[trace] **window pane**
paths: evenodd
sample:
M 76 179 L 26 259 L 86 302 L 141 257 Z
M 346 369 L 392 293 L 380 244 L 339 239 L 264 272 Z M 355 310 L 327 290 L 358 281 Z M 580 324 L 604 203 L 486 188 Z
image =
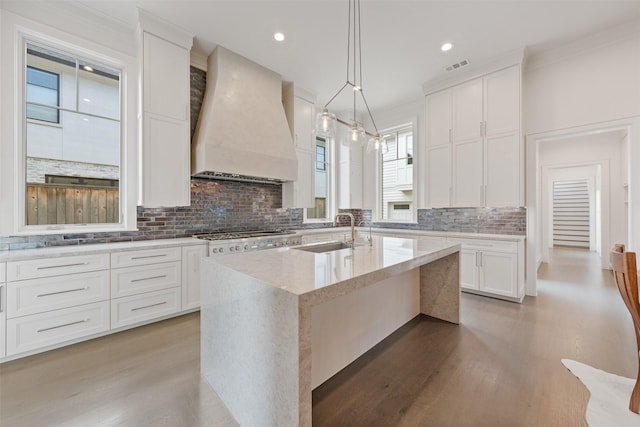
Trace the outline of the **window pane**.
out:
M 413 200 L 413 137 L 411 127 L 387 132 L 384 137 L 390 151 L 382 155 L 381 159 L 382 165 L 381 184 L 381 219 L 404 221 L 412 220 Z
M 34 119 L 26 122 L 26 213 L 25 224 L 31 225 L 102 223 L 120 223 L 120 156 L 121 146 L 120 99 L 120 72 L 96 65 L 95 70 L 108 70 L 112 73 L 108 76 L 87 72 L 81 73 L 76 67 L 82 61 L 67 54 L 32 44 L 27 44 L 27 78 L 25 90 L 27 118 Z M 90 107 L 80 108 L 78 96 L 83 95 L 92 101 Z M 61 106 L 60 110 L 33 103 Z M 42 121 L 57 122 L 60 126 L 51 126 Z
M 119 72 L 111 69 L 93 64 L 85 63 L 79 63 L 78 99 L 78 111 L 111 118 L 118 118 L 120 115 L 119 93 L 120 89 L 120 77 Z

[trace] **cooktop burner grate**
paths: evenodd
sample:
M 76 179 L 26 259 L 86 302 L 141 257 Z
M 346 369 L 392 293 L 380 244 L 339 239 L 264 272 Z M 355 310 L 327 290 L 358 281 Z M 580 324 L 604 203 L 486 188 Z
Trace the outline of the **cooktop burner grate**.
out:
M 294 232 L 286 230 L 255 230 L 253 231 L 225 232 L 215 233 L 208 233 L 196 235 L 194 237 L 211 241 L 222 240 L 240 239 L 247 238 L 259 237 L 274 236 L 294 234 Z

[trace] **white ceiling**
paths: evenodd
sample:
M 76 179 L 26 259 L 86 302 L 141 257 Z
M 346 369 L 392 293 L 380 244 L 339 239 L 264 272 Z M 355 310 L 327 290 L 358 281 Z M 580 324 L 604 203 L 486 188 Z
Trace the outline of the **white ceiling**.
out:
M 375 109 L 417 99 L 422 95 L 422 83 L 444 76 L 444 67 L 467 58 L 472 65 L 526 46 L 529 52 L 534 54 L 640 18 L 640 1 L 526 1 L 514 0 L 492 1 L 445 1 L 361 0 L 363 85 L 370 107 Z M 318 104 L 325 104 L 346 80 L 347 0 L 232 1 L 204 0 L 75 0 L 76 4 L 97 10 L 135 28 L 137 6 L 195 35 L 194 50 L 207 55 L 219 44 L 280 73 L 286 81 L 294 81 L 301 87 L 317 95 Z M 348 108 L 352 99 L 346 92 L 331 105 L 335 108 Z M 440 52 L 443 41 L 451 41 L 455 47 L 449 52 Z M 286 40 L 280 43 L 273 40 L 275 31 L 284 32 Z

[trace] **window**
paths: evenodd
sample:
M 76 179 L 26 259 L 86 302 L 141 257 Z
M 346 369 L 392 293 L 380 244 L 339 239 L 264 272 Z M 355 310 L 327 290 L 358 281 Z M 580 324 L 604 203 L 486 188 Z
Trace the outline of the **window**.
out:
M 330 198 L 332 193 L 331 188 L 331 176 L 332 172 L 331 165 L 329 161 L 329 141 L 321 138 L 316 138 L 315 162 L 314 191 L 315 207 L 305 209 L 305 213 L 306 219 L 315 220 L 328 220 L 331 214 L 331 207 Z
M 406 125 L 401 127 L 392 129 L 382 132 L 389 151 L 381 156 L 380 191 L 380 219 L 385 220 L 410 221 L 413 219 L 413 162 L 414 158 L 413 145 L 413 130 L 411 125 Z
M 120 205 L 121 121 L 120 113 L 121 97 L 121 69 L 35 42 L 27 41 L 25 45 L 25 80 L 24 95 L 26 159 L 25 214 L 24 223 L 28 226 L 45 226 L 61 224 L 117 224 L 121 222 Z
M 321 171 L 326 171 L 326 147 L 320 144 L 316 145 L 316 170 Z
M 26 115 L 28 119 L 38 120 L 55 123 L 59 123 L 59 113 L 57 108 L 46 107 L 47 104 L 55 107 L 59 107 L 59 75 L 55 73 L 50 72 L 33 67 L 27 66 L 26 82 L 27 80 L 26 98 L 27 102 Z

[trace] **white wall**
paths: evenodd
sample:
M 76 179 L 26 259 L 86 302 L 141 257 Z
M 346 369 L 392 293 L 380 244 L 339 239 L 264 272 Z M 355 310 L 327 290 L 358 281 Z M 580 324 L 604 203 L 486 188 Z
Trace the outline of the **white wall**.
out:
M 640 115 L 640 24 L 635 27 L 635 33 L 622 35 L 618 39 L 603 41 L 586 51 L 589 40 L 582 41 L 579 46 L 574 45 L 561 47 L 556 51 L 531 58 L 525 69 L 524 78 L 524 93 L 525 131 L 527 135 L 596 123 L 600 123 Z

